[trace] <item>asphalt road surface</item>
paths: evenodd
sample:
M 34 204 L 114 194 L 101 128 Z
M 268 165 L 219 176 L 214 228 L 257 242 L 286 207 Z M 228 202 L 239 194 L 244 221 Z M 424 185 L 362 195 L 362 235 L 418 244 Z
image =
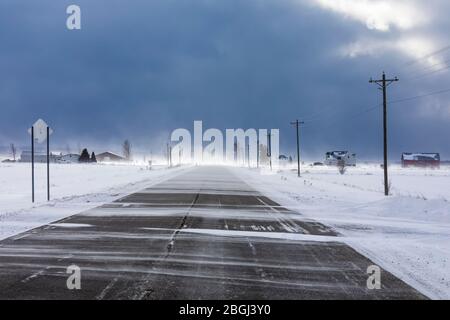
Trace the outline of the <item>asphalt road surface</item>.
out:
M 114 202 L 21 234 L 0 242 L 0 299 L 425 299 L 423 295 L 386 271 L 381 272 L 381 289 L 368 290 L 367 285 L 367 268 L 374 263 L 339 240 L 339 235 L 328 227 L 281 206 L 253 189 L 231 169 L 223 167 L 194 167 L 182 171 L 178 176 Z M 81 289 L 68 290 L 67 284 L 67 267 L 77 265 L 81 271 Z

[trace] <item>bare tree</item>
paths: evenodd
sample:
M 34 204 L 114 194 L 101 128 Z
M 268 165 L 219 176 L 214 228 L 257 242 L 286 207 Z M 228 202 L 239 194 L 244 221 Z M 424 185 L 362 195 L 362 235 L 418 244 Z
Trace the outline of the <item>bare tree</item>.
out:
M 130 142 L 128 139 L 124 141 L 122 146 L 123 150 L 123 154 L 126 160 L 131 160 L 131 149 L 132 147 Z
M 341 175 L 345 174 L 346 170 L 346 165 L 344 160 L 343 159 L 339 159 L 341 160 L 338 160 L 337 164 L 338 170 Z
M 13 157 L 14 162 L 16 160 L 16 156 L 17 150 L 14 144 L 12 142 L 10 145 L 10 151 Z

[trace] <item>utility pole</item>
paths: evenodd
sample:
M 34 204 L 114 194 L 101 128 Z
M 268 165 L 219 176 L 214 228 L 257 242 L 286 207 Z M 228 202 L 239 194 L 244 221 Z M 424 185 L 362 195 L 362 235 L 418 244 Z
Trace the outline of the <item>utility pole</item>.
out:
M 299 130 L 299 124 L 304 124 L 303 120 L 301 123 L 298 119 L 294 122 L 291 122 L 291 125 L 295 125 L 296 128 L 297 154 L 298 173 L 298 177 L 302 176 L 301 175 L 300 166 L 300 146 L 299 139 L 300 141 Z
M 271 146 L 271 132 L 269 131 L 267 135 L 268 140 L 267 149 L 267 155 L 269 158 L 270 169 L 272 172 L 272 163 Z
M 257 137 L 257 160 L 256 158 L 257 163 L 257 167 L 259 170 L 259 164 L 260 148 L 259 143 L 260 145 L 259 140 L 259 134 Z
M 167 159 L 167 165 L 170 166 L 170 156 L 169 143 L 166 143 L 166 147 Z
M 250 150 L 249 146 L 250 142 L 248 143 L 247 144 L 247 160 L 248 168 L 250 168 Z
M 389 195 L 388 169 L 388 159 L 387 152 L 388 154 L 387 139 L 387 87 L 394 82 L 400 81 L 396 76 L 394 79 L 386 79 L 385 73 L 383 72 L 381 80 L 376 80 L 370 79 L 369 83 L 374 83 L 378 85 L 380 90 L 382 90 L 383 94 L 383 134 L 384 156 L 384 162 L 383 166 L 384 170 L 384 184 L 385 196 Z

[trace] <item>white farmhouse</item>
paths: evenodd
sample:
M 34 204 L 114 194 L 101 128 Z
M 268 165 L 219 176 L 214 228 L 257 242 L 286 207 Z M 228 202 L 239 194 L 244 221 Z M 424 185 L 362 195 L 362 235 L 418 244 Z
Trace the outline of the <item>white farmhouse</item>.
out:
M 325 164 L 331 166 L 336 166 L 340 163 L 339 162 L 343 161 L 345 166 L 356 166 L 356 155 L 355 153 L 351 153 L 347 151 L 330 151 L 332 152 L 327 152 L 325 158 Z

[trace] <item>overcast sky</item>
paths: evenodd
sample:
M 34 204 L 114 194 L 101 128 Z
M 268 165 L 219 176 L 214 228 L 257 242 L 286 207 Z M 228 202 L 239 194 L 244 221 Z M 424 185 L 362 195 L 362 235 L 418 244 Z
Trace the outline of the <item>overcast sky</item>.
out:
M 75 150 L 78 144 L 90 146 L 98 152 L 118 147 L 123 139 L 129 138 L 136 148 L 158 150 L 173 129 L 181 127 L 191 129 L 194 120 L 204 120 L 204 128 L 280 128 L 282 152 L 292 152 L 295 145 L 294 129 L 288 124 L 297 117 L 307 122 L 302 130 L 302 150 L 312 158 L 330 150 L 352 150 L 362 158 L 382 158 L 382 126 L 381 93 L 375 85 L 367 83 L 370 77 L 379 78 L 384 69 L 389 77 L 398 76 L 400 81 L 390 86 L 388 94 L 391 101 L 450 89 L 450 71 L 444 69 L 450 61 L 450 49 L 427 55 L 449 46 L 450 2 L 446 0 L 197 0 L 38 0 L 0 0 L 0 146 L 14 142 L 20 146 L 28 144 L 27 128 L 40 117 L 53 126 L 55 144 L 61 146 L 68 144 Z M 399 159 L 401 151 L 439 152 L 450 159 L 450 92 L 389 105 L 390 151 L 392 159 Z M 66 9 L 69 4 L 78 4 L 82 11 L 82 30 L 69 31 L 66 27 Z

